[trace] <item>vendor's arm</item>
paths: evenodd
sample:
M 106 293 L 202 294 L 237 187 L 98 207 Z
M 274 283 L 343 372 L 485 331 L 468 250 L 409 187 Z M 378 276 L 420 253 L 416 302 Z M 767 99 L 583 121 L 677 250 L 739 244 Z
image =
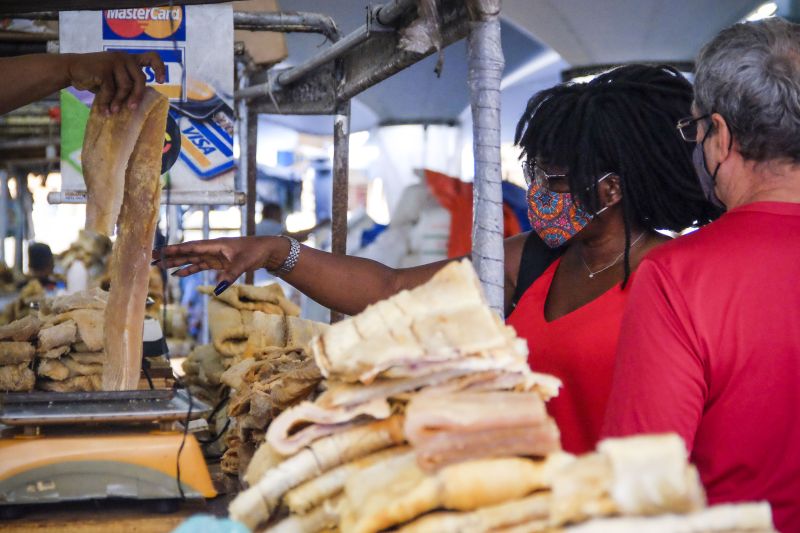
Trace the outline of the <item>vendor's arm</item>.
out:
M 349 314 L 354 314 L 361 311 L 368 305 L 389 297 L 404 289 L 410 289 L 427 281 L 449 261 L 442 261 L 412 268 L 394 269 L 372 260 L 350 256 L 336 255 L 301 245 L 299 260 L 293 270 L 281 278 L 324 306 Z M 153 251 L 153 259 L 164 268 L 183 267 L 172 274 L 182 277 L 206 270 L 216 270 L 218 282 L 232 284 L 242 273 L 259 269 L 277 270 L 289 254 L 289 240 L 282 237 L 261 237 L 227 238 L 186 243 L 167 247 Z M 506 268 L 516 271 L 519 265 L 518 261 Z
M 632 285 L 621 329 L 612 388 L 607 410 L 603 434 L 608 437 L 645 433 L 676 432 L 685 440 L 688 450 L 692 449 L 695 435 L 704 407 L 708 393 L 705 377 L 705 359 L 695 334 L 695 328 L 679 288 L 671 276 L 655 261 L 646 259 L 640 265 Z
M 85 54 L 37 54 L 0 58 L 0 70 L 14 80 L 0 84 L 0 115 L 27 104 L 41 99 L 67 86 L 73 86 L 78 89 L 96 92 L 98 101 L 110 113 L 118 111 L 125 104 L 134 109 L 141 100 L 145 86 L 145 78 L 142 68 L 148 66 L 154 69 L 157 82 L 164 82 L 165 68 L 163 62 L 155 52 L 139 54 L 129 54 L 121 52 L 101 52 Z

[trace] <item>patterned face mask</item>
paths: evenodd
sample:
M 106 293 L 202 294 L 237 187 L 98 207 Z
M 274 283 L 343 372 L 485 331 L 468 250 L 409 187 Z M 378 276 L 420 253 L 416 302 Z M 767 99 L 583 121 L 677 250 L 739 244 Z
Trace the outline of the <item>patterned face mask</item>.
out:
M 528 216 L 532 227 L 543 241 L 551 248 L 560 247 L 581 230 L 593 219 L 593 215 L 576 205 L 571 193 L 554 192 L 534 182 L 528 188 Z M 598 183 L 612 174 L 608 173 L 598 180 Z M 597 213 L 604 211 L 606 206 Z

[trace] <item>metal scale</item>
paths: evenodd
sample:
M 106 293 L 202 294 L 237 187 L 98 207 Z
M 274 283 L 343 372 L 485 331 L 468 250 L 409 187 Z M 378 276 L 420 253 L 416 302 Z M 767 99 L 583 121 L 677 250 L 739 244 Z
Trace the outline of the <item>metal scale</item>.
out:
M 207 404 L 190 397 L 186 390 L 157 389 L 111 392 L 54 393 L 50 392 L 8 393 L 0 395 L 0 515 L 14 516 L 25 505 L 57 502 L 119 498 L 167 502 L 183 498 L 212 498 L 216 495 L 200 445 L 193 435 L 174 429 L 175 422 L 184 422 L 209 415 L 211 409 Z

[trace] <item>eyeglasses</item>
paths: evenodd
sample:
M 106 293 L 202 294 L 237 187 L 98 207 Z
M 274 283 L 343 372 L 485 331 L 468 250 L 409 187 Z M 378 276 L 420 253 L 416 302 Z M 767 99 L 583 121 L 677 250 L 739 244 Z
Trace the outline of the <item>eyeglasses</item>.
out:
M 698 125 L 699 121 L 709 118 L 711 114 L 705 114 L 699 117 L 686 117 L 681 119 L 677 122 L 676 127 L 684 141 L 694 143 L 698 142 Z
M 560 190 L 567 187 L 567 174 L 548 173 L 533 160 L 526 160 L 521 162 L 524 177 L 527 185 L 534 183 L 541 187 L 556 191 Z

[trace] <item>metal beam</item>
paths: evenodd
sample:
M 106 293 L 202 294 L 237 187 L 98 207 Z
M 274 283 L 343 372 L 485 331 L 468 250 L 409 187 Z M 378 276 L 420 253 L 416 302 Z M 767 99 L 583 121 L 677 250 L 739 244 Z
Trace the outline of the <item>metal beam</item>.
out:
M 33 3 L 29 0 L 4 0 L 0 9 L 0 14 L 5 15 L 30 13 L 34 11 L 38 12 L 54 10 L 59 11 L 92 10 L 102 10 L 112 7 L 116 9 L 125 8 L 162 7 L 167 4 L 178 5 L 190 5 L 223 3 L 228 0 L 173 0 L 169 3 L 162 0 L 115 0 L 111 2 L 107 0 L 37 0 Z
M 433 47 L 421 54 L 402 51 L 400 47 L 400 34 L 396 32 L 376 34 L 374 43 L 369 48 L 353 54 L 349 61 L 345 63 L 345 82 L 337 96 L 340 99 L 349 99 L 369 88 L 427 57 L 435 51 Z M 441 31 L 443 48 L 467 36 L 469 29 L 466 11 L 462 2 L 449 2 L 449 9 L 443 9 Z
M 260 71 L 251 76 L 252 83 L 260 89 L 259 97 L 249 100 L 249 105 L 260 113 L 275 114 L 314 115 L 331 115 L 335 113 L 336 107 L 336 86 L 333 63 L 320 67 L 317 71 L 285 90 L 277 90 L 270 93 L 269 89 L 272 85 L 269 80 L 276 75 L 275 68 L 271 71 Z
M 319 114 L 335 115 L 337 102 L 347 100 L 396 73 L 420 61 L 435 51 L 433 47 L 421 54 L 402 51 L 400 47 L 400 34 L 396 31 L 373 31 L 365 41 L 349 50 L 339 58 L 344 72 L 344 82 L 337 87 L 334 81 L 333 64 L 327 64 L 310 73 L 300 81 L 288 87 L 279 86 L 274 79 L 279 73 L 261 71 L 251 78 L 251 88 L 257 87 L 258 96 L 250 102 L 259 113 L 308 115 Z M 468 34 L 467 14 L 463 2 L 456 0 L 442 0 L 442 48 L 463 38 Z
M 390 25 L 394 23 L 407 11 L 416 5 L 416 0 L 393 0 L 393 1 L 378 7 L 368 15 L 368 22 L 356 30 L 314 56 L 297 66 L 281 72 L 274 78 L 267 80 L 273 87 L 253 86 L 236 92 L 235 98 L 254 98 L 280 87 L 284 87 L 292 84 L 319 68 L 346 54 L 368 39 L 373 31 L 371 27 L 375 24 Z
M 210 206 L 219 205 L 244 205 L 246 200 L 244 193 L 236 191 L 178 191 L 172 190 L 169 195 L 170 205 Z M 87 195 L 86 191 L 80 190 L 65 190 L 49 192 L 47 199 L 49 204 L 82 204 L 87 202 Z M 161 194 L 161 205 L 167 205 L 167 199 L 165 194 Z
M 339 37 L 338 29 L 332 17 L 323 14 L 307 12 L 262 12 L 234 11 L 233 16 L 235 29 L 250 31 L 265 31 L 286 32 L 319 33 L 324 35 L 333 42 L 337 41 Z M 33 11 L 14 15 L 14 17 L 29 20 L 35 20 L 50 21 L 59 19 L 59 11 Z M 0 7 L 0 13 L 5 14 L 5 9 Z

